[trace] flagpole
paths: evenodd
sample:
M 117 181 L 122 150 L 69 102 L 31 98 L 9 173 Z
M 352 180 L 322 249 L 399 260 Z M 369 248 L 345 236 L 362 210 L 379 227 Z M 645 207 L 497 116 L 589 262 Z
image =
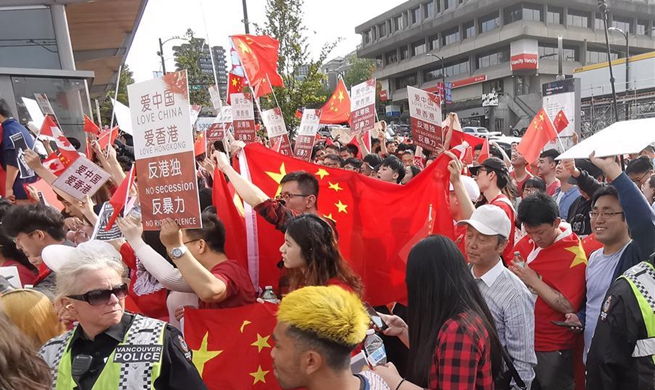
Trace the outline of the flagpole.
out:
M 112 107 L 112 111 L 110 125 L 110 130 L 114 127 L 115 111 L 115 107 L 116 105 L 118 92 L 120 84 L 120 77 L 122 70 L 122 65 L 120 65 L 118 70 L 118 74 L 116 84 L 116 86 L 114 98 L 114 103 Z

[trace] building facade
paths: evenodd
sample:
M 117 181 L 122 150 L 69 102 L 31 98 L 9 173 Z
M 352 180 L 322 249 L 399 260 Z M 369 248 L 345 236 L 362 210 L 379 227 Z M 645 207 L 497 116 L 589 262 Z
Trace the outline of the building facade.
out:
M 228 79 L 226 62 L 225 49 L 221 46 L 214 46 L 210 48 L 205 42 L 204 38 L 194 38 L 195 46 L 192 50 L 199 51 L 198 66 L 203 75 L 206 75 L 207 83 L 214 84 L 214 72 L 215 72 L 220 93 L 222 97 L 226 97 Z M 190 50 L 192 44 L 186 43 L 181 45 L 172 47 L 176 61 L 177 69 L 185 67 L 177 62 L 177 57 L 186 51 Z M 194 81 L 191 76 L 189 83 L 191 88 L 207 88 L 209 85 Z
M 439 83 L 446 81 L 447 112 L 457 112 L 464 125 L 485 126 L 490 130 L 508 132 L 514 129 L 524 129 L 542 104 L 541 90 L 542 84 L 554 81 L 558 73 L 558 36 L 563 37 L 562 74 L 570 78 L 576 68 L 607 61 L 603 20 L 596 0 L 547 0 L 539 3 L 493 0 L 410 0 L 356 27 L 356 32 L 362 35 L 362 45 L 357 53 L 359 57 L 376 58 L 381 65 L 373 76 L 381 81 L 390 103 L 401 107 L 400 122 L 407 122 L 407 85 L 436 92 Z M 610 3 L 608 25 L 629 32 L 630 56 L 646 53 L 655 50 L 655 0 L 630 1 L 617 0 Z M 610 36 L 612 60 L 625 57 L 625 38 L 614 31 Z M 492 93 L 498 99 L 484 99 Z
M 93 99 L 103 97 L 107 91 L 114 89 L 120 65 L 123 64 L 148 0 L 91 1 L 87 0 L 0 0 L 0 97 L 8 101 L 15 117 L 23 124 L 33 120 L 26 106 L 25 99 L 35 100 L 35 94 L 46 94 L 65 134 L 83 140 L 85 136 L 83 130 L 84 114 L 94 118 Z

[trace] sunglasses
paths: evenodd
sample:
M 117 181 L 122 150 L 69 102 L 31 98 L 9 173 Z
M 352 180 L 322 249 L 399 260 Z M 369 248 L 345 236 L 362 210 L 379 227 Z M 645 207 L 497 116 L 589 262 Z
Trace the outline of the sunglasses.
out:
M 84 301 L 93 306 L 102 305 L 106 304 L 110 299 L 113 294 L 119 299 L 124 299 L 127 295 L 128 289 L 128 285 L 124 283 L 109 290 L 93 290 L 81 295 L 70 295 L 67 297 L 75 300 Z

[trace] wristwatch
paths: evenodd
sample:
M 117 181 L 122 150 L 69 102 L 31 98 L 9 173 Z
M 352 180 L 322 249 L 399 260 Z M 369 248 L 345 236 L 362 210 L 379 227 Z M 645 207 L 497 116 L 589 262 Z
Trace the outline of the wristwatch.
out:
M 187 247 L 183 245 L 183 246 L 173 248 L 170 253 L 172 259 L 175 260 L 176 260 L 182 257 L 187 251 Z

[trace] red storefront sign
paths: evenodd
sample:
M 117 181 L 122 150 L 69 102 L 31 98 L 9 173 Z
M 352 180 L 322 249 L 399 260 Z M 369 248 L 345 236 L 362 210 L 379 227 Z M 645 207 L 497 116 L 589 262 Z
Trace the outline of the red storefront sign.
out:
M 452 88 L 457 88 L 474 84 L 486 81 L 487 79 L 486 73 L 485 75 L 481 75 L 455 81 L 452 82 Z
M 536 54 L 523 53 L 512 56 L 510 61 L 511 65 L 511 71 L 520 70 L 534 70 L 538 69 L 538 55 Z

